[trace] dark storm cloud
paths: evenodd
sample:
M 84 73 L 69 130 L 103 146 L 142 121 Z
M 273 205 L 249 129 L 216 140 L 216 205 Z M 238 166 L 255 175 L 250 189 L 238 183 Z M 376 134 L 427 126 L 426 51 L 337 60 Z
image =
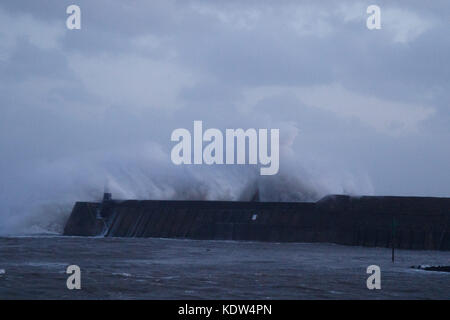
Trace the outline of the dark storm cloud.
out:
M 2 75 L 2 80 L 6 82 L 23 80 L 38 77 L 57 79 L 66 79 L 72 75 L 72 73 L 68 66 L 67 59 L 62 51 L 48 50 L 39 48 L 30 43 L 26 38 L 19 38 L 9 57 L 8 62 L 0 65 L 0 71 Z

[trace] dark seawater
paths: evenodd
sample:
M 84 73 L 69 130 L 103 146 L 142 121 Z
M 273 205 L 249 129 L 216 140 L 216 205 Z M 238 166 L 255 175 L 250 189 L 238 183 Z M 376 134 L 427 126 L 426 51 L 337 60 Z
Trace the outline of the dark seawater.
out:
M 450 273 L 433 272 L 410 269 L 411 265 L 426 264 L 450 264 L 450 252 L 397 250 L 396 255 L 397 261 L 392 265 L 390 249 L 339 246 L 330 244 L 311 244 L 176 240 L 157 239 L 54 237 L 26 237 L 0 238 L 0 299 L 349 299 L 450 299 Z M 81 290 L 67 290 L 65 268 L 73 263 L 81 267 Z M 373 264 L 381 266 L 381 290 L 368 290 L 366 286 L 366 268 Z

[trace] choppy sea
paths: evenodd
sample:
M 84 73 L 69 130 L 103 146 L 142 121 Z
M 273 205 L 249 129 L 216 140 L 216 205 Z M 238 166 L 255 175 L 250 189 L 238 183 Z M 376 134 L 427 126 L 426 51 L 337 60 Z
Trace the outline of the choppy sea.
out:
M 206 241 L 162 239 L 108 238 L 95 238 L 48 236 L 0 238 L 0 299 L 450 299 L 450 273 L 424 271 L 409 268 L 414 265 L 450 265 L 450 252 L 397 250 L 394 264 L 391 260 L 391 250 L 383 248 L 354 247 L 329 244 L 242 242 L 226 241 Z M 81 290 L 68 290 L 66 283 L 68 276 L 65 271 L 69 265 L 78 265 L 81 271 Z M 368 290 L 366 283 L 368 277 L 367 270 L 368 265 L 378 265 L 381 270 L 381 290 Z

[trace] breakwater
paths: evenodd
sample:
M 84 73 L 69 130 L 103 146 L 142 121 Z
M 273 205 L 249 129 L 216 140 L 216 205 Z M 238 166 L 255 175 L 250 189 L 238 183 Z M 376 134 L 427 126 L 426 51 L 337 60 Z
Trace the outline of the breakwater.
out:
M 77 202 L 65 227 L 64 235 L 81 236 L 182 238 L 205 240 L 232 240 L 282 242 L 325 242 L 348 245 L 391 247 L 393 243 L 396 248 L 413 249 L 450 250 L 450 198 L 404 197 L 358 197 L 331 195 L 313 203 L 261 202 L 140 200 L 117 201 L 108 199 L 98 203 L 90 202 Z

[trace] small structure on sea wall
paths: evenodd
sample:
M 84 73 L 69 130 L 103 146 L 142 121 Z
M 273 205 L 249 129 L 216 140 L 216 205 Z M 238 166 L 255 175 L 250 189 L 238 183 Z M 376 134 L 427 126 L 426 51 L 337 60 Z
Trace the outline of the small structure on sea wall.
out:
M 179 238 L 221 240 L 265 241 L 276 242 L 326 242 L 347 245 L 389 247 L 393 245 L 397 248 L 416 249 L 450 250 L 450 198 L 406 197 L 375 197 L 369 196 L 355 197 L 340 195 L 330 195 L 314 203 L 208 201 L 129 200 L 125 201 L 114 201 L 108 195 L 102 203 L 80 202 L 76 203 L 64 231 L 64 235 L 82 236 Z

